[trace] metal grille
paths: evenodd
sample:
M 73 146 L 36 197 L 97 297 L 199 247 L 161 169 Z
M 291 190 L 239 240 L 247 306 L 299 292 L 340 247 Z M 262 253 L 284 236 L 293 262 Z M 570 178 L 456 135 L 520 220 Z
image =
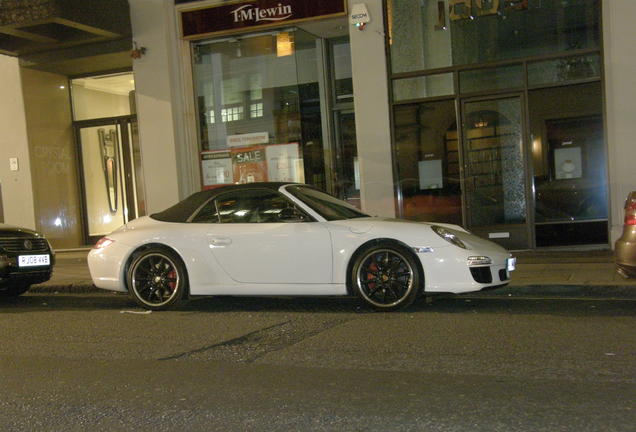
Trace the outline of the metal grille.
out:
M 0 249 L 4 250 L 8 252 L 22 252 L 26 253 L 33 252 L 40 252 L 48 250 L 48 245 L 47 241 L 43 238 L 26 238 L 0 238 Z M 26 240 L 30 241 L 32 245 L 30 249 L 24 246 Z
M 470 267 L 470 271 L 475 281 L 479 283 L 492 283 L 492 275 L 491 271 L 489 267 Z

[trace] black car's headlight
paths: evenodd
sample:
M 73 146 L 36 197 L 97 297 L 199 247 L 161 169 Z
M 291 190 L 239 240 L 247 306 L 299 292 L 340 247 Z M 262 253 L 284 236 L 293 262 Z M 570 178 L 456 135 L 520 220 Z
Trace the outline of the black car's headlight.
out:
M 446 229 L 440 226 L 432 225 L 431 228 L 434 232 L 445 240 L 454 245 L 463 249 L 467 249 L 466 245 L 453 233 Z

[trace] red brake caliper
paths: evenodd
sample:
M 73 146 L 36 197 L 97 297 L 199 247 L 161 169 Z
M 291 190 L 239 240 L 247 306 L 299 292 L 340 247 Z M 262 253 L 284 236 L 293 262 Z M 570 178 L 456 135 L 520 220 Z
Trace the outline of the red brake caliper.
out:
M 376 274 L 378 270 L 377 265 L 375 262 L 370 265 L 369 265 L 367 273 L 367 280 L 373 280 L 373 279 L 377 280 L 377 274 L 375 275 L 370 272 L 376 272 Z M 369 290 L 374 290 L 375 288 L 375 283 L 370 283 L 367 285 Z
M 168 271 L 167 278 L 172 279 L 176 279 L 176 277 L 177 275 L 175 270 Z M 171 281 L 167 283 L 167 285 L 173 292 L 176 286 L 176 281 L 174 282 Z

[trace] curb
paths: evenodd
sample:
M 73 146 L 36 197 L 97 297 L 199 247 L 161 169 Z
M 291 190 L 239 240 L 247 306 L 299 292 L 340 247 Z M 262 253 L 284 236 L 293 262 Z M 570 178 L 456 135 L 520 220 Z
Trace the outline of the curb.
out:
M 457 295 L 461 297 L 542 297 L 569 298 L 600 298 L 630 300 L 636 300 L 636 281 L 633 286 L 625 285 L 514 285 L 496 289 Z M 28 292 L 35 293 L 51 293 L 70 294 L 93 293 L 106 293 L 110 291 L 97 288 L 91 283 L 75 283 L 60 285 L 33 285 Z
M 521 297 L 547 297 L 570 298 L 601 298 L 631 300 L 636 300 L 636 282 L 633 286 L 625 285 L 561 285 L 557 284 L 551 285 L 511 285 L 493 290 L 465 294 L 465 296 L 483 297 L 498 296 Z
M 87 293 L 108 292 L 107 290 L 103 290 L 96 287 L 91 283 L 71 283 L 73 284 L 53 285 L 34 285 L 30 288 L 28 292 L 33 293 L 62 293 L 66 294 Z

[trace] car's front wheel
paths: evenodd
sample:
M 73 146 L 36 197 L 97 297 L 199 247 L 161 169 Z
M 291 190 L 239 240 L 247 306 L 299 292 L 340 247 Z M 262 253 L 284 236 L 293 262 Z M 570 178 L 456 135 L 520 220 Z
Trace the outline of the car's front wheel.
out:
M 127 284 L 130 295 L 138 304 L 147 309 L 154 310 L 163 310 L 175 305 L 183 298 L 188 284 L 185 266 L 179 256 L 170 250 L 161 248 L 151 248 L 136 253 L 132 259 L 127 274 Z
M 403 247 L 389 243 L 381 243 L 368 248 L 358 255 L 352 267 L 351 281 L 355 293 L 368 305 L 376 309 L 388 311 L 405 308 L 412 304 L 419 295 L 422 277 L 418 266 L 410 251 Z

